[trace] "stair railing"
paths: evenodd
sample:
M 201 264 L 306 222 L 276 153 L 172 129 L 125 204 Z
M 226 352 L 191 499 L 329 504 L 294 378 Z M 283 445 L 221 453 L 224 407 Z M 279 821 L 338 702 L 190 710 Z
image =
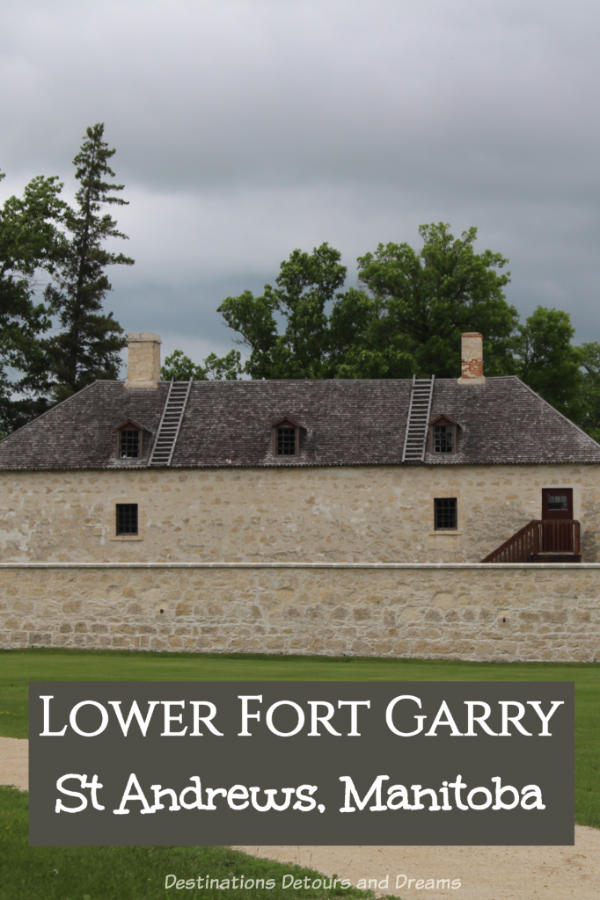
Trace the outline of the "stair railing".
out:
M 528 562 L 540 552 L 541 538 L 540 520 L 532 520 L 513 535 L 506 541 L 481 561 L 485 563 L 509 563 Z
M 513 563 L 530 562 L 546 555 L 557 555 L 566 554 L 577 557 L 581 554 L 580 525 L 578 520 L 562 519 L 554 520 L 532 520 L 513 535 L 506 541 L 481 561 L 485 563 Z

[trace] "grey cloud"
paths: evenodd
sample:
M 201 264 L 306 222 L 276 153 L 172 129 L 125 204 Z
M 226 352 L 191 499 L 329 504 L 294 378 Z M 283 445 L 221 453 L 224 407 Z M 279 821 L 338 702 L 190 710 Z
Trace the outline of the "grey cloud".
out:
M 518 3 L 513 0 L 430 0 L 422 5 L 376 0 L 367 3 L 327 0 L 284 3 L 275 0 L 184 2 L 75 2 L 13 4 L 7 11 L 1 41 L 0 77 L 14 87 L 2 97 L 4 194 L 35 173 L 59 173 L 72 189 L 70 164 L 86 124 L 105 120 L 107 140 L 118 149 L 113 165 L 132 205 L 118 212 L 121 226 L 132 237 L 126 249 L 138 260 L 134 270 L 112 273 L 115 290 L 108 303 L 128 330 L 160 329 L 196 348 L 213 343 L 220 353 L 232 339 L 214 310 L 225 296 L 274 280 L 281 260 L 296 246 L 308 249 L 326 240 L 341 250 L 352 279 L 356 256 L 387 240 L 418 243 L 417 225 L 438 219 L 451 222 L 456 232 L 472 224 L 479 226 L 480 244 L 508 255 L 513 279 L 507 296 L 526 314 L 539 303 L 569 309 L 582 339 L 600 339 L 596 310 L 599 128 L 595 112 L 600 63 L 596 45 L 600 8 L 587 0 Z

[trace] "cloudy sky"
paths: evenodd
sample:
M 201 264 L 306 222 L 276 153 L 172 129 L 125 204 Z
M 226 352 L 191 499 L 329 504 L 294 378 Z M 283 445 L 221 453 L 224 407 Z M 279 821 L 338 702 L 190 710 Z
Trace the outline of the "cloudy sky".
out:
M 478 248 L 499 251 L 509 258 L 512 282 L 506 295 L 524 317 L 540 304 L 570 311 L 578 340 L 600 340 L 598 289 L 600 278 L 600 125 L 598 113 L 600 6 L 596 0 L 320 0 L 97 0 L 11 0 L 3 5 L 0 39 L 1 120 L 0 169 L 6 172 L 0 199 L 18 192 L 34 174 L 58 174 L 72 192 L 72 161 L 87 125 L 104 121 L 106 139 L 117 151 L 112 163 L 131 205 L 118 211 L 119 224 L 131 240 L 122 248 L 136 259 L 135 267 L 111 271 L 114 290 L 106 304 L 127 331 L 155 331 L 162 335 L 164 355 L 179 346 L 195 359 L 232 348 L 234 336 L 215 310 L 224 297 L 274 281 L 283 259 L 297 246 L 308 251 L 325 240 L 340 250 L 354 283 L 356 257 L 385 241 L 419 243 L 418 224 L 446 220 L 456 233 L 473 224 L 479 228 Z

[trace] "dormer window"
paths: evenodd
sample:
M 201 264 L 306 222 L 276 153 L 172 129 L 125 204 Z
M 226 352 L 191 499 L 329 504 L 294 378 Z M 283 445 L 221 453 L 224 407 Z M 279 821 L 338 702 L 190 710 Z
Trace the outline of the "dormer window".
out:
M 131 429 L 125 429 L 120 432 L 120 458 L 139 458 L 140 442 L 140 435 L 139 431 Z
M 296 429 L 288 426 L 280 426 L 277 430 L 277 455 L 296 455 Z
M 137 459 L 141 457 L 142 453 L 142 429 L 131 421 L 127 421 L 117 429 L 118 437 L 118 455 L 120 459 Z
M 443 424 L 437 424 L 433 426 L 433 432 L 434 452 L 439 453 L 453 453 L 455 450 L 455 430 L 454 426 Z
M 457 423 L 446 417 L 440 417 L 431 424 L 431 440 L 430 442 L 431 452 L 438 454 L 452 454 L 457 452 L 457 434 L 458 428 Z
M 300 446 L 299 437 L 300 428 L 293 420 L 286 419 L 277 423 L 273 428 L 273 455 L 285 457 L 294 456 L 298 455 Z

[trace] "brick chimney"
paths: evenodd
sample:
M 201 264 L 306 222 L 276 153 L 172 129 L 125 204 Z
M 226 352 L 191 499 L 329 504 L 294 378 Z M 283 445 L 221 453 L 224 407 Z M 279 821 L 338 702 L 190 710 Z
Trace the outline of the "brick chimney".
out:
M 481 333 L 463 333 L 461 337 L 461 376 L 457 381 L 462 384 L 478 384 L 485 383 L 485 377 L 483 373 L 483 339 Z
M 128 351 L 128 372 L 125 384 L 126 388 L 156 388 L 160 379 L 160 352 L 161 338 L 155 333 L 132 333 L 127 335 Z

